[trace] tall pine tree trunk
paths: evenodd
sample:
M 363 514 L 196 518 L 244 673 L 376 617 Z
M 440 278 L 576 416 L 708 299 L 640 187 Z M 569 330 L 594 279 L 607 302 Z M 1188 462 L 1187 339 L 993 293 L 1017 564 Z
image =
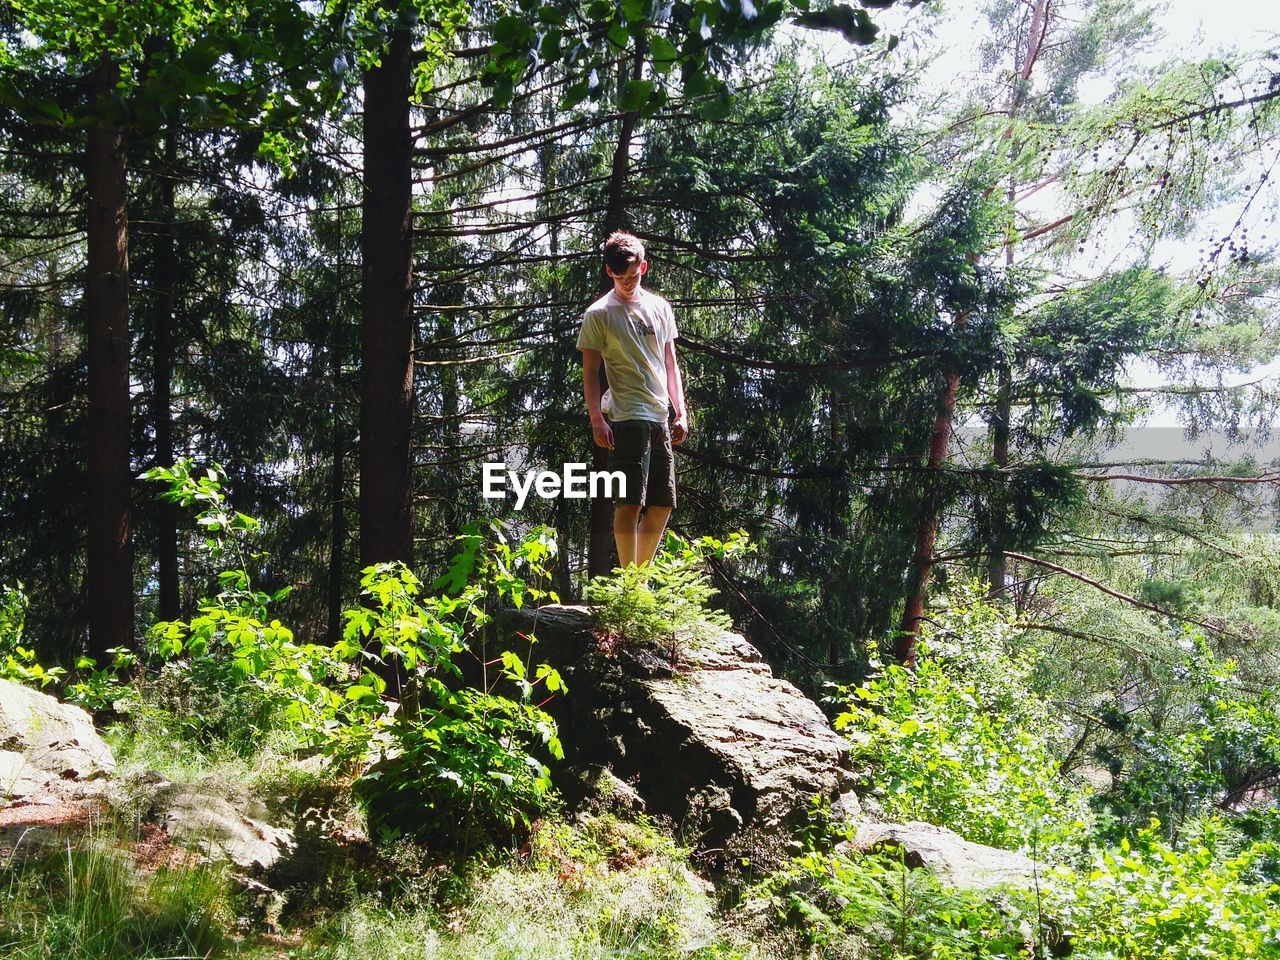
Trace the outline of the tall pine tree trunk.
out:
M 1021 147 L 1013 137 L 1013 121 L 1026 96 L 1026 90 L 1049 25 L 1048 0 L 1034 0 L 1026 36 L 1020 39 L 1014 53 L 1014 72 L 1018 79 L 1011 96 L 1008 109 L 1010 123 L 1001 139 L 1011 140 L 1009 155 L 1011 167 Z M 1012 371 L 1009 362 L 1002 360 L 997 373 L 997 390 L 991 430 L 993 463 L 1001 471 L 999 482 L 1008 483 L 1005 471 L 1010 461 L 1010 431 L 1012 416 Z M 1007 507 L 1002 501 L 992 513 L 992 527 L 989 546 L 988 577 L 991 598 L 1003 596 L 1007 579 L 1007 560 L 1005 552 L 1007 545 Z M 1015 175 L 1011 172 L 1007 192 L 1011 220 L 1016 214 L 1017 184 Z M 1011 270 L 1014 262 L 1014 246 L 1007 240 L 1004 247 L 1006 268 Z
M 104 662 L 111 647 L 133 645 L 133 602 L 129 438 L 130 415 L 129 358 L 130 354 L 125 145 L 120 131 L 105 117 L 88 128 L 87 313 L 88 387 L 87 496 L 87 548 L 86 567 L 90 653 Z M 120 76 L 116 65 L 105 54 L 92 77 L 92 92 L 96 102 L 106 101 Z
M 917 528 L 913 556 L 909 572 L 909 591 L 895 644 L 895 656 L 905 665 L 914 666 L 919 626 L 923 618 L 942 507 L 942 470 L 948 457 L 959 378 L 957 371 L 949 370 L 944 374 L 944 385 L 931 437 L 927 479 L 930 486 Z M 1034 0 L 1024 49 L 1019 47 L 1015 82 L 1006 111 L 1010 121 L 1002 135 L 1002 140 L 1011 140 L 1014 133 L 1013 120 L 1025 96 L 1026 85 L 1042 48 L 1047 26 L 1048 0 Z M 993 544 L 988 572 L 1004 584 L 1003 544 Z M 1008 421 L 1011 416 L 1011 404 L 1006 403 L 996 416 L 1004 418 L 1003 466 L 1008 464 Z M 968 313 L 959 313 L 952 328 L 958 333 L 967 325 Z M 997 522 L 995 536 L 1002 536 L 1002 522 Z M 998 463 L 1001 452 L 993 449 Z M 1001 367 L 1001 386 L 1006 381 Z M 992 187 L 984 195 L 984 200 L 993 192 Z
M 330 362 L 330 385 L 333 392 L 330 439 L 331 465 L 329 482 L 330 518 L 330 551 L 327 575 L 327 643 L 331 646 L 341 639 L 343 627 L 342 619 L 345 548 L 347 535 L 345 498 L 347 437 L 343 421 L 343 406 L 341 402 L 342 324 L 340 314 L 334 325 Z
M 894 647 L 897 660 L 907 666 L 914 666 L 919 629 L 924 613 L 942 507 L 942 471 L 948 456 L 959 383 L 958 371 L 951 369 L 944 373 L 942 389 L 931 435 L 925 482 L 928 486 L 925 502 L 917 525 L 913 555 L 909 572 L 909 590 Z M 958 315 L 952 329 L 959 332 L 967 325 L 968 315 L 963 313 Z
M 620 121 L 618 139 L 613 155 L 603 227 L 602 241 L 624 225 L 626 210 L 626 180 L 629 173 L 630 148 L 639 116 L 638 111 L 624 113 Z M 613 504 L 603 497 L 592 499 L 590 538 L 588 552 L 588 576 L 593 577 L 608 575 L 613 568 Z M 643 42 L 638 39 L 628 78 L 628 65 L 624 62 L 618 66 L 618 85 L 619 96 L 628 79 L 641 80 L 643 73 Z M 609 451 L 593 444 L 592 451 L 592 469 L 598 471 L 607 470 Z M 612 286 L 612 281 L 603 271 L 602 265 L 599 293 L 604 295 Z M 603 365 L 599 373 L 603 382 L 605 378 Z
M 1007 361 L 1001 361 L 997 375 L 997 393 L 991 429 L 993 462 L 1000 472 L 998 483 L 1008 483 L 1005 471 L 1009 464 L 1010 442 L 1012 371 Z M 1004 595 L 1006 584 L 1006 529 L 1005 512 L 1007 508 L 1002 497 L 991 517 L 992 526 L 989 549 L 988 568 L 989 594 L 993 599 Z
M 361 247 L 362 261 L 361 387 L 359 463 L 360 566 L 389 561 L 412 562 L 411 435 L 413 385 L 412 246 L 411 224 L 412 156 L 409 100 L 411 81 L 411 33 L 407 26 L 396 26 L 380 64 L 364 74 L 364 180 Z
M 327 643 L 331 646 L 339 641 L 342 635 L 343 587 L 346 530 L 344 494 L 345 478 L 345 442 L 340 425 L 336 421 L 331 433 L 332 460 L 329 486 L 331 517 L 330 553 L 327 574 Z
M 172 399 L 172 383 L 177 270 L 175 226 L 176 222 L 175 192 L 177 132 L 170 126 L 165 136 L 163 162 L 159 183 L 159 213 L 155 236 L 154 268 L 155 282 L 152 340 L 153 344 L 153 421 L 155 440 L 155 466 L 170 467 L 174 462 Z M 159 615 L 160 620 L 175 620 L 181 617 L 178 553 L 178 505 L 162 500 L 157 508 L 155 549 L 158 563 Z
M 570 564 L 575 552 L 571 506 L 567 498 L 558 496 L 555 501 L 555 525 L 558 551 L 553 572 L 553 586 L 563 603 L 574 599 Z M 571 381 L 571 371 L 575 370 L 574 358 L 576 351 L 572 340 L 564 339 L 555 342 L 549 383 L 563 384 Z M 552 191 L 559 185 L 556 144 L 548 142 L 539 152 L 539 174 L 545 190 Z M 538 200 L 538 219 L 548 221 L 548 253 L 554 260 L 561 255 L 561 223 L 550 217 L 552 206 L 549 196 Z M 544 127 L 554 125 L 558 107 L 556 91 L 547 91 L 543 107 Z M 560 302 L 562 293 L 558 272 L 554 274 L 548 290 L 548 300 L 554 303 Z M 574 436 L 575 425 L 569 419 L 564 425 L 570 436 Z

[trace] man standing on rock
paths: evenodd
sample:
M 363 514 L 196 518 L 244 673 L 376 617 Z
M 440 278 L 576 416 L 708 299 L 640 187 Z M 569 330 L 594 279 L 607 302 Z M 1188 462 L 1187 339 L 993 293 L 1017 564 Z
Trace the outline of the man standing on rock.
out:
M 625 474 L 625 494 L 615 501 L 613 524 L 620 566 L 647 563 L 653 558 L 676 500 L 673 444 L 680 444 L 689 433 L 682 380 L 675 352 L 677 329 L 672 308 L 664 298 L 642 288 L 641 279 L 648 270 L 643 243 L 632 234 L 620 231 L 610 234 L 604 248 L 606 271 L 614 287 L 585 310 L 577 345 L 584 360 L 584 392 L 596 445 L 610 450 L 608 468 Z M 603 359 L 610 388 L 602 393 L 599 369 Z

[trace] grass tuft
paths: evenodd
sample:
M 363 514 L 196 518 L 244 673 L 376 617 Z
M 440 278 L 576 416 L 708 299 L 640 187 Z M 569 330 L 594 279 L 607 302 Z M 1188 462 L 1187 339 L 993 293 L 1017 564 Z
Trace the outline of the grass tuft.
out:
M 235 917 L 225 872 L 206 866 L 179 866 L 148 873 L 138 870 L 131 857 L 104 836 L 68 839 L 64 848 L 44 854 L 15 857 L 0 874 L 0 954 L 11 960 L 45 960 L 51 958 L 82 960 L 150 960 L 218 956 L 228 944 L 227 933 Z
M 647 823 L 633 824 L 603 816 L 572 824 L 556 823 L 537 832 L 526 858 L 474 869 L 460 887 L 421 887 L 418 898 L 389 903 L 365 899 L 314 931 L 294 956 L 311 960 L 362 960 L 369 955 L 401 960 L 603 960 L 607 957 L 684 958 L 717 942 L 714 903 L 685 865 L 682 851 Z

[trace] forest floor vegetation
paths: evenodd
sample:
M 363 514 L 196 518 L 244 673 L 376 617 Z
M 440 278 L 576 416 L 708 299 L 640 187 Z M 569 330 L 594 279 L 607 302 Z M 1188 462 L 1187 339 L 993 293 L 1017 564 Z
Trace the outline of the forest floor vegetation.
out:
M 402 566 L 370 567 L 361 579 L 366 605 L 351 609 L 337 647 L 300 643 L 270 611 L 278 596 L 254 588 L 247 563 L 257 522 L 228 509 L 216 470 L 199 477 L 184 464 L 163 474 L 174 500 L 197 505 L 221 590 L 188 621 L 157 624 L 144 651 L 66 673 L 42 668 L 22 645 L 22 597 L 6 594 L 0 652 L 5 678 L 56 690 L 98 712 L 121 776 L 213 786 L 264 802 L 274 817 L 313 832 L 324 848 L 311 870 L 269 893 L 230 869 L 159 842 L 141 807 L 119 806 L 110 818 L 70 817 L 55 841 L 0 860 L 0 955 L 16 958 L 402 958 L 408 960 L 643 957 L 658 960 L 927 960 L 1072 956 L 1098 960 L 1249 960 L 1280 955 L 1280 815 L 1255 790 L 1280 763 L 1280 715 L 1275 694 L 1240 684 L 1236 663 L 1196 632 L 1182 636 L 1185 657 L 1155 717 L 1097 704 L 1095 726 L 1083 726 L 1046 684 L 1039 652 L 1006 608 L 986 600 L 983 584 L 954 585 L 923 631 L 915 670 L 872 661 L 860 681 L 830 687 L 832 723 L 848 739 L 869 816 L 949 827 L 970 840 L 1029 855 L 1038 866 L 1027 884 L 966 889 L 907 863 L 902 851 L 855 852 L 850 823 L 833 819 L 821 804 L 786 843 L 793 854 L 781 868 L 760 872 L 748 860 L 729 876 L 701 877 L 676 824 L 597 807 L 565 810 L 551 775 L 561 755 L 555 724 L 538 704 L 566 692 L 556 670 L 486 646 L 492 609 L 556 601 L 546 566 L 555 544 L 540 527 L 516 540 L 498 525 L 471 525 L 459 538 L 461 551 L 430 591 Z M 655 567 L 591 584 L 602 630 L 679 655 L 681 646 L 728 623 L 706 606 L 713 593 L 703 561 L 745 553 L 741 537 L 687 543 L 674 538 Z M 458 685 L 455 659 L 472 654 L 503 685 Z M 389 665 L 401 687 L 393 701 L 384 674 Z

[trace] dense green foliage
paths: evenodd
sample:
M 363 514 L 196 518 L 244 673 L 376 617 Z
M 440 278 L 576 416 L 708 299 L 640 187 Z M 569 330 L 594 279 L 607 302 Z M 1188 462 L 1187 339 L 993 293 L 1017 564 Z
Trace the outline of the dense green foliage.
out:
M 813 852 L 802 856 L 750 892 L 750 898 L 765 898 L 784 925 L 796 928 L 806 942 L 835 956 L 863 956 L 877 960 L 895 960 L 900 957 L 961 958 L 1026 958 L 1030 942 L 1044 942 L 1037 932 L 1028 937 L 1027 917 L 1035 915 L 1028 897 L 1019 894 L 1014 905 L 988 893 L 956 890 L 927 871 L 912 870 L 891 855 L 857 856 Z
M 866 801 L 876 814 L 948 825 L 968 838 L 1032 853 L 1041 866 L 1022 888 L 957 891 L 925 871 L 907 869 L 891 851 L 864 857 L 832 847 L 845 833 L 838 824 L 806 839 L 810 850 L 748 892 L 746 904 L 766 904 L 781 928 L 768 934 L 785 943 L 785 930 L 833 956 L 1025 958 L 1068 955 L 1100 960 L 1271 957 L 1280 947 L 1272 916 L 1280 902 L 1273 817 L 1223 817 L 1223 800 L 1232 801 L 1224 769 L 1255 768 L 1275 718 L 1266 698 L 1248 700 L 1231 686 L 1236 666 L 1213 660 L 1201 638 L 1186 656 L 1195 719 L 1186 727 L 1172 717 L 1164 737 L 1132 735 L 1144 761 L 1128 778 L 1117 776 L 1109 788 L 1075 782 L 1062 772 L 1079 728 L 1054 718 L 1040 672 L 1018 652 L 1026 637 L 970 584 L 936 612 L 915 673 L 892 664 L 857 688 L 836 691 L 848 709 L 837 717 L 871 786 Z M 1179 818 L 1173 830 L 1152 815 L 1170 811 Z M 1086 797 L 1101 814 L 1086 813 Z
M 1083 958 L 1161 957 L 1170 960 L 1221 960 L 1275 956 L 1280 949 L 1280 933 L 1274 916 L 1280 900 L 1280 886 L 1259 877 L 1258 865 L 1277 856 L 1274 843 L 1255 844 L 1234 852 L 1223 850 L 1222 823 L 1211 820 L 1182 848 L 1171 847 L 1159 839 L 1156 820 L 1151 829 L 1141 831 L 1133 844 L 1124 839 L 1116 850 L 1100 851 L 1093 866 L 1074 875 L 1063 871 L 1048 887 L 1048 910 L 1061 919 Z
M 1113 835 L 1127 835 L 1145 825 L 1144 818 L 1157 817 L 1170 837 L 1176 838 L 1186 822 L 1213 810 L 1237 808 L 1247 800 L 1260 783 L 1269 781 L 1280 767 L 1280 704 L 1274 688 L 1248 691 L 1240 683 L 1238 662 L 1219 658 L 1203 637 L 1187 634 L 1188 651 L 1176 683 L 1168 690 L 1163 715 L 1157 724 L 1141 716 L 1133 718 L 1111 704 L 1104 720 L 1113 736 L 1095 752 L 1116 776 L 1116 787 L 1098 800 L 1098 807 L 1111 819 Z
M 1035 957 L 1066 947 L 1098 960 L 1274 957 L 1280 771 L 1280 473 L 1263 447 L 1221 448 L 1273 430 L 1280 405 L 1274 240 L 1280 109 L 1274 50 L 1159 50 L 1159 12 L 1118 0 L 989 0 L 975 69 L 940 86 L 925 62 L 951 39 L 935 4 L 790 0 L 465 4 L 452 0 L 220 3 L 213 0 L 19 0 L 0 4 L 0 674 L 90 709 L 131 769 L 268 782 L 267 770 L 319 755 L 309 773 L 385 870 L 326 878 L 298 956 L 386 956 Z M 529 633 L 514 655 L 497 613 L 565 598 L 590 601 L 605 645 L 636 642 L 672 660 L 735 623 L 779 673 L 826 701 L 851 750 L 872 813 L 932 822 L 1052 865 L 1032 891 L 961 892 L 887 858 L 838 852 L 846 828 L 818 816 L 794 839 L 809 850 L 720 916 L 659 824 L 561 820 L 555 784 L 562 749 L 545 705 L 567 691 Z M 604 525 L 577 501 L 532 499 L 523 510 L 481 496 L 482 462 L 554 467 L 592 457 L 573 340 L 583 308 L 599 293 L 601 234 L 622 226 L 648 244 L 651 286 L 675 305 L 693 432 L 679 448 L 676 532 L 652 566 L 589 579 L 587 558 Z M 223 878 L 201 870 L 135 875 L 127 852 L 92 847 L 58 861 L 0 861 L 0 949 L 22 957 L 233 954 Z M 394 420 L 365 402 L 371 337 L 389 321 L 370 301 L 367 238 L 383 190 L 412 198 L 389 226 L 405 244 L 404 420 L 390 444 L 409 461 L 399 534 L 414 563 L 359 563 L 370 436 Z M 104 601 L 86 571 L 111 479 L 123 588 Z M 395 184 L 370 178 L 368 105 L 402 107 Z M 106 433 L 95 388 L 107 339 L 117 361 L 114 470 L 85 455 Z M 1133 426 L 1162 413 L 1214 450 L 1132 449 Z M 357 89 L 392 60 L 392 39 L 408 52 L 404 89 L 384 103 Z M 894 632 L 917 598 L 924 614 L 913 670 L 888 659 L 916 630 Z M 109 156 L 125 193 L 101 210 L 93 157 Z M 95 642 L 85 625 L 112 602 L 126 612 L 111 644 Z M 91 291 L 105 279 L 124 311 L 109 317 Z M 404 863 L 403 897 L 380 892 Z
M 833 722 L 851 740 L 855 761 L 872 787 L 870 795 L 890 819 L 924 821 L 950 827 L 970 839 L 1005 849 L 1028 848 L 1043 856 L 1047 850 L 1079 836 L 1086 826 L 1082 789 L 1060 775 L 1061 746 L 1067 731 L 1033 681 L 1034 664 L 1021 659 L 1014 646 L 1016 633 L 1005 612 L 981 599 L 980 583 L 961 589 L 927 629 L 915 672 L 893 663 L 855 689 L 839 688 L 837 696 L 847 707 Z
M 555 669 L 525 663 L 506 651 L 491 660 L 480 632 L 492 620 L 488 606 L 546 599 L 544 562 L 554 553 L 554 541 L 540 528 L 511 545 L 499 525 L 474 525 L 459 538 L 463 548 L 435 586 L 441 593 L 423 597 L 421 582 L 403 565 L 385 564 L 365 569 L 361 582 L 366 604 L 346 611 L 344 637 L 334 646 L 299 642 L 270 609 L 285 595 L 255 590 L 250 572 L 259 521 L 229 508 L 219 468 L 193 473 L 190 461 L 155 469 L 148 476 L 169 485 L 163 496 L 196 509 L 206 554 L 220 589 L 190 621 L 158 623 L 148 637 L 158 667 L 130 689 L 134 710 L 146 716 L 149 687 L 184 690 L 182 702 L 168 705 L 178 734 L 198 744 L 231 743 L 250 751 L 270 730 L 283 729 L 329 758 L 339 770 L 357 772 L 356 794 L 377 813 L 380 828 L 467 847 L 519 833 L 549 801 L 550 771 L 533 753 L 535 747 L 552 757 L 562 756 L 553 721 L 532 702 L 535 682 L 554 695 L 565 689 Z M 448 681 L 461 677 L 463 656 L 501 669 L 478 689 Z M 498 676 L 514 682 L 522 697 L 515 701 L 492 690 Z M 396 813 L 404 791 L 412 814 Z M 384 676 L 389 668 L 397 687 L 390 689 Z
M 709 558 L 726 558 L 746 552 L 751 546 L 741 533 L 733 533 L 724 542 L 708 535 L 690 543 L 671 532 L 651 564 L 617 569 L 612 576 L 593 579 L 585 589 L 585 599 L 592 605 L 595 626 L 608 644 L 634 643 L 664 649 L 674 664 L 682 650 L 696 647 L 717 631 L 731 630 L 732 620 L 722 612 L 709 606 L 716 593 L 706 567 Z
M 37 660 L 35 650 L 22 646 L 27 600 L 20 582 L 12 586 L 5 586 L 0 594 L 0 658 L 0 677 L 14 681 L 42 687 L 58 679 L 66 671 L 57 667 L 44 668 Z

